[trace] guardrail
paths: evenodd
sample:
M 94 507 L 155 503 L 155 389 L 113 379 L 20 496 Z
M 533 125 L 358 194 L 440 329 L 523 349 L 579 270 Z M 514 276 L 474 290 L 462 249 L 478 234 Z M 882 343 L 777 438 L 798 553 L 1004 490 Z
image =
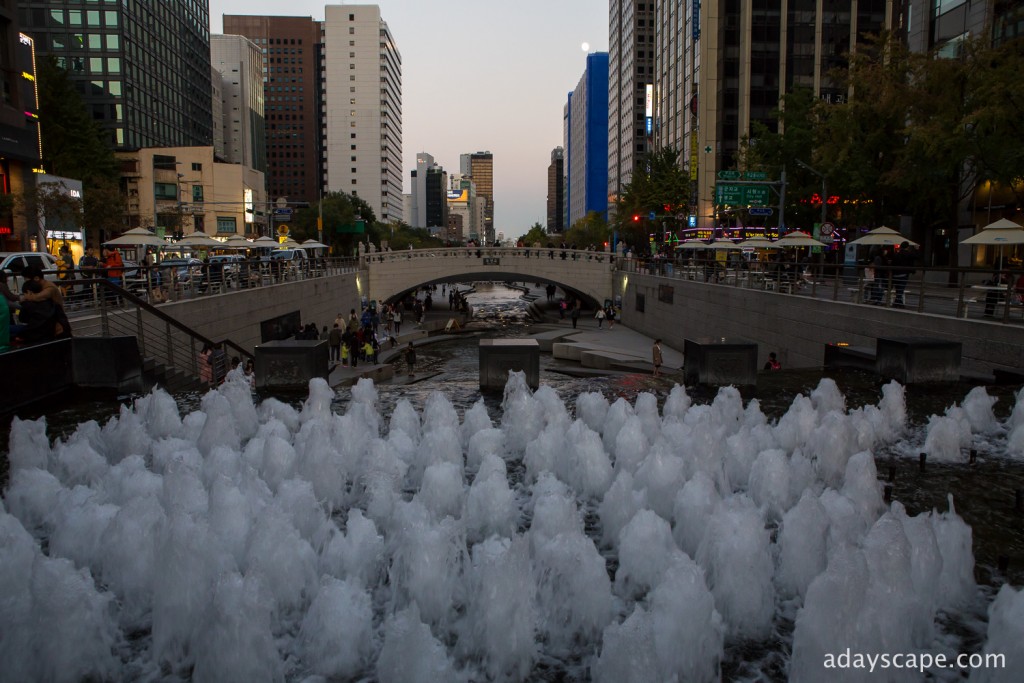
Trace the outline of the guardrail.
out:
M 243 260 L 223 267 L 204 263 L 193 265 L 161 265 L 143 266 L 126 263 L 120 283 L 104 278 L 95 277 L 93 273 L 76 269 L 72 278 L 54 280 L 64 293 L 66 311 L 77 316 L 81 312 L 97 312 L 102 298 L 96 284 L 102 279 L 122 288 L 148 304 L 157 304 L 274 285 L 353 272 L 358 268 L 356 259 L 312 258 L 292 261 Z M 117 302 L 101 301 L 108 308 L 115 307 Z
M 1004 281 L 998 284 L 989 284 L 994 273 L 973 268 L 918 267 L 910 271 L 896 267 L 881 267 L 841 264 L 814 264 L 804 267 L 792 263 L 762 262 L 742 264 L 738 267 L 724 267 L 716 260 L 676 261 L 665 259 L 621 259 L 616 259 L 616 269 L 623 272 L 647 274 L 668 279 L 693 281 L 710 285 L 753 289 L 791 296 L 801 296 L 849 303 L 907 310 L 914 312 L 990 321 L 1006 324 L 1024 324 L 1024 270 L 1003 270 Z
M 448 258 L 454 257 L 478 260 L 492 258 L 540 259 L 571 261 L 586 261 L 604 263 L 612 263 L 618 258 L 616 254 L 600 251 L 564 249 L 556 247 L 445 247 L 424 249 L 391 251 L 368 253 L 360 256 L 361 263 L 365 265 L 416 259 L 426 259 L 443 257 Z
M 204 346 L 232 349 L 242 359 L 252 359 L 254 354 L 229 339 L 213 340 L 204 336 L 127 290 L 104 279 L 95 279 L 86 281 L 98 294 L 98 308 L 101 322 L 100 329 L 102 336 L 135 336 L 138 341 L 139 350 L 143 358 L 150 358 L 168 368 L 176 369 L 198 380 L 203 374 L 201 353 Z M 213 378 L 223 377 L 227 370 L 227 351 L 211 360 L 211 374 Z

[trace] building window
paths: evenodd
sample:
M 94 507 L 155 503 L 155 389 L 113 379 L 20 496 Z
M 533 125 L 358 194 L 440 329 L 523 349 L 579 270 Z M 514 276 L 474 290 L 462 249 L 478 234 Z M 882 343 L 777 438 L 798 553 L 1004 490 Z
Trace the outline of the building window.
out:
M 178 199 L 177 194 L 177 185 L 174 183 L 154 183 L 154 198 L 157 200 L 170 200 L 175 201 Z
M 204 203 L 204 193 L 202 185 L 192 185 L 192 201 L 195 203 Z
M 223 217 L 217 216 L 217 234 L 230 233 L 236 233 L 236 217 Z
M 202 164 L 200 163 L 192 163 L 191 166 L 191 170 L 194 171 L 201 172 L 202 170 Z

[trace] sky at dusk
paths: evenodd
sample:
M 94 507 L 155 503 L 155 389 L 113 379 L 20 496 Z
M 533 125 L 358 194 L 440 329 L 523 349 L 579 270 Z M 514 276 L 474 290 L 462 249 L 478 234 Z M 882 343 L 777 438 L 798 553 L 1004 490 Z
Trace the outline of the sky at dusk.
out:
M 320 0 L 210 0 L 211 34 L 221 33 L 223 14 L 308 16 L 322 21 L 326 4 L 377 4 L 394 37 L 402 57 L 403 105 L 403 172 L 405 192 L 409 193 L 409 172 L 415 168 L 415 154 L 427 151 L 450 173 L 458 171 L 460 154 L 488 150 L 494 154 L 495 229 L 512 238 L 524 234 L 535 221 L 546 225 L 546 175 L 552 149 L 563 144 L 562 115 L 568 93 L 575 88 L 585 69 L 586 52 L 581 47 L 587 43 L 591 52 L 608 50 L 608 0 L 381 0 L 377 2 L 324 2 Z

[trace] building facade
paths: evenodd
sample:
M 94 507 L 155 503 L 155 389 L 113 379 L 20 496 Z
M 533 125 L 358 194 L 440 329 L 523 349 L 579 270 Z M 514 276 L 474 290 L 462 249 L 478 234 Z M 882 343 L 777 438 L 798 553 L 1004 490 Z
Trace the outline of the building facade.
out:
M 557 146 L 551 153 L 551 159 L 547 173 L 547 223 L 546 228 L 547 232 L 559 234 L 564 232 L 564 149 Z
M 22 193 L 31 185 L 35 169 L 40 169 L 42 156 L 39 129 L 38 96 L 36 90 L 36 65 L 35 40 L 21 31 L 11 2 L 0 2 L 0 34 L 2 41 L 0 52 L 0 78 L 4 98 L 0 102 L 0 203 L 0 251 L 19 251 L 29 249 L 32 237 L 39 243 L 39 237 L 29 226 L 24 214 L 14 211 L 14 196 Z
M 566 106 L 568 113 L 568 139 L 564 141 L 567 152 L 566 173 L 568 214 L 567 229 L 591 212 L 596 212 L 607 218 L 608 204 L 608 141 L 609 101 L 608 97 L 609 57 L 608 53 L 592 53 L 587 56 L 586 69 L 577 86 L 571 95 Z
M 130 152 L 118 152 L 122 183 L 127 200 L 126 226 L 154 229 L 158 234 L 170 236 L 175 233 L 204 232 L 212 236 L 226 237 L 235 234 L 251 236 L 261 234 L 258 212 L 269 204 L 264 189 L 265 179 L 263 173 L 239 164 L 220 163 L 215 160 L 212 145 L 207 147 L 147 148 Z
M 213 35 L 211 39 L 211 60 L 214 70 L 218 73 L 220 86 L 219 91 L 220 117 L 214 117 L 215 141 L 218 137 L 224 141 L 219 151 L 215 142 L 215 154 L 227 163 L 237 163 L 265 173 L 267 169 L 266 145 L 267 141 L 265 119 L 262 51 L 256 44 L 244 36 L 228 35 Z
M 402 218 L 402 73 L 401 56 L 394 39 L 377 5 L 327 5 L 323 28 L 325 93 L 324 97 L 323 146 L 325 150 L 325 189 L 355 195 L 367 202 L 379 220 L 385 223 Z
M 19 0 L 17 4 L 22 29 L 35 39 L 38 56 L 52 56 L 68 74 L 114 150 L 126 150 L 160 146 L 212 146 L 212 102 L 208 0 L 165 2 L 74 0 Z
M 650 141 L 653 131 L 653 119 L 651 102 L 654 72 L 655 36 L 655 1 L 609 0 L 608 103 L 608 147 L 607 151 L 608 183 L 607 192 L 610 203 L 614 203 L 632 178 L 633 170 L 642 156 L 650 151 Z
M 422 152 L 416 155 L 416 168 L 410 171 L 412 205 L 409 223 L 410 227 L 419 228 L 427 228 L 426 203 L 426 188 L 427 170 L 435 165 L 434 157 L 428 153 Z
M 321 25 L 310 17 L 285 17 L 225 15 L 223 21 L 225 34 L 245 36 L 259 48 L 261 61 L 260 70 L 263 86 L 267 191 L 272 199 L 283 197 L 290 201 L 313 202 L 318 201 L 323 187 L 323 166 L 321 148 Z
M 487 150 L 473 153 L 464 154 L 460 155 L 460 172 L 463 177 L 469 176 L 475 188 L 477 200 L 483 201 L 484 207 L 483 223 L 478 226 L 478 235 L 475 239 L 487 244 L 493 244 L 495 238 L 494 215 L 494 177 L 493 154 Z

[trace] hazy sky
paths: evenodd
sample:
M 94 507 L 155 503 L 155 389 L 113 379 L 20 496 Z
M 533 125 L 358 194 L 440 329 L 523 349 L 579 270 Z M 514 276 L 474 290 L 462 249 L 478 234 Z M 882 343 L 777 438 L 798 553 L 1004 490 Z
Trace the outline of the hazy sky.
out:
M 326 4 L 377 4 L 394 37 L 402 57 L 403 105 L 403 172 L 405 192 L 409 192 L 409 175 L 418 152 L 429 152 L 449 173 L 458 171 L 460 153 L 490 150 L 494 157 L 495 228 L 511 238 L 522 234 L 535 222 L 546 224 L 546 174 L 552 148 L 562 145 L 562 114 L 568 93 L 575 88 L 585 68 L 584 42 L 591 51 L 608 51 L 608 0 L 381 0 L 377 2 L 324 2 L 320 0 L 210 0 L 211 33 L 221 33 L 223 14 L 310 16 L 322 21 Z

